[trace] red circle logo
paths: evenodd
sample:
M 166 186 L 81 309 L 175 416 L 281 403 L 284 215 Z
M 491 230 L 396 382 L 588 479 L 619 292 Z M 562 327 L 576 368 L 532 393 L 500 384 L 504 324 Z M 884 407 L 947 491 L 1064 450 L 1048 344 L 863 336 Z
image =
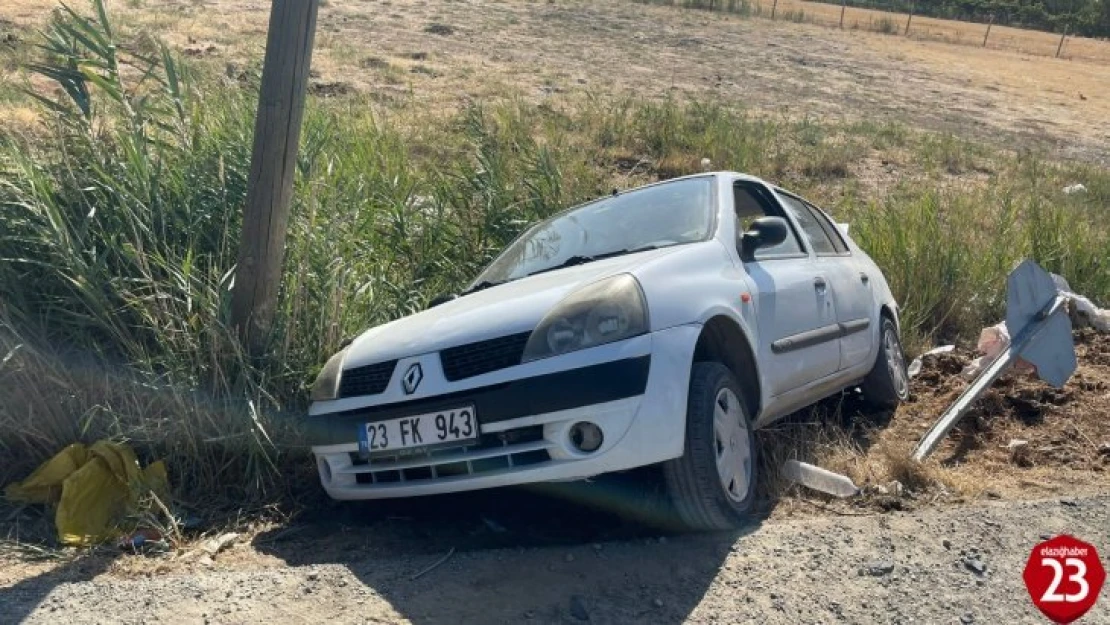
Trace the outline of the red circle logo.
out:
M 1069 535 L 1060 535 L 1035 546 L 1024 569 L 1023 578 L 1034 605 L 1053 622 L 1060 624 L 1070 624 L 1084 615 L 1095 605 L 1106 578 L 1106 573 L 1094 546 Z

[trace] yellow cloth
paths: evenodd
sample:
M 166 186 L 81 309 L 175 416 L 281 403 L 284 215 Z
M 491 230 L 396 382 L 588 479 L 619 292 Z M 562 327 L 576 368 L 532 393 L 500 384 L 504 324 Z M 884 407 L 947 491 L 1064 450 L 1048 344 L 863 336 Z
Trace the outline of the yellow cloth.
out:
M 168 496 L 169 486 L 164 462 L 158 460 L 142 470 L 134 453 L 129 446 L 102 440 L 89 447 L 79 443 L 72 444 L 41 465 L 25 481 L 9 485 L 5 491 L 6 498 L 15 501 L 56 505 L 55 522 L 60 542 L 72 545 L 87 545 L 112 539 L 125 530 L 120 526 L 128 516 L 137 513 L 141 495 L 150 491 L 163 500 Z

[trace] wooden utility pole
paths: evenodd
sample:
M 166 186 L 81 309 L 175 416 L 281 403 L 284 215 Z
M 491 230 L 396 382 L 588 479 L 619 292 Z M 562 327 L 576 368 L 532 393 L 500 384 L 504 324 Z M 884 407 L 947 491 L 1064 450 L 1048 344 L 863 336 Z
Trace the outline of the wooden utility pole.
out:
M 1063 33 L 1058 46 L 1055 56 L 1055 58 L 1059 58 L 1061 51 L 1067 36 L 1069 24 L 1065 24 Z
M 778 0 L 773 0 L 773 4 L 772 8 L 771 19 L 774 21 L 777 8 L 777 4 Z
M 990 32 L 994 19 L 993 13 L 990 17 L 984 38 L 983 42 L 982 47 L 986 47 Z
M 842 5 L 840 14 L 839 27 L 841 29 L 843 29 L 846 5 L 847 0 L 842 0 Z
M 911 3 L 910 6 L 908 17 L 905 29 L 905 36 L 909 36 L 910 31 L 910 27 L 912 20 L 914 9 L 915 8 L 913 3 Z
M 273 0 L 271 12 L 254 134 L 252 159 L 231 306 L 231 321 L 249 355 L 259 357 L 264 353 L 269 339 L 280 287 L 286 235 L 318 8 L 318 0 Z

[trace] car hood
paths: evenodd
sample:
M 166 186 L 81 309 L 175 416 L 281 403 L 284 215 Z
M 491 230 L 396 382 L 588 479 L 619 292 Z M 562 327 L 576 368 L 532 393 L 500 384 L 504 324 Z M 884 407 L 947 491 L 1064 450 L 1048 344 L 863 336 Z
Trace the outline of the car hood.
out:
M 675 246 L 620 256 L 538 274 L 477 292 L 367 330 L 352 342 L 344 361 L 346 368 L 435 352 L 444 348 L 533 330 L 558 301 L 582 286 L 621 273 L 632 272 L 656 260 L 699 245 Z

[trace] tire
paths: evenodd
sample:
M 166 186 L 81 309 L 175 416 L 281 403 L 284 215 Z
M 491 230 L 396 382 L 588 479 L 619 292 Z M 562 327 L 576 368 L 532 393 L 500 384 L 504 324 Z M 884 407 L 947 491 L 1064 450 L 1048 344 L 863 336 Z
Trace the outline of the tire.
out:
M 909 397 L 909 379 L 903 351 L 895 323 L 884 314 L 881 318 L 879 338 L 879 351 L 872 369 L 861 385 L 861 390 L 866 401 L 877 408 L 886 409 L 893 409 Z
M 716 362 L 700 362 L 693 365 L 689 390 L 684 454 L 679 458 L 666 462 L 663 468 L 666 491 L 681 523 L 687 530 L 708 531 L 735 529 L 746 522 L 754 507 L 757 487 L 758 461 L 756 443 L 747 409 L 739 383 L 728 368 Z M 724 460 L 724 466 L 732 469 L 727 487 L 718 467 L 718 459 Z M 747 482 L 744 486 L 739 483 L 741 478 Z M 722 432 L 728 440 L 721 441 Z

